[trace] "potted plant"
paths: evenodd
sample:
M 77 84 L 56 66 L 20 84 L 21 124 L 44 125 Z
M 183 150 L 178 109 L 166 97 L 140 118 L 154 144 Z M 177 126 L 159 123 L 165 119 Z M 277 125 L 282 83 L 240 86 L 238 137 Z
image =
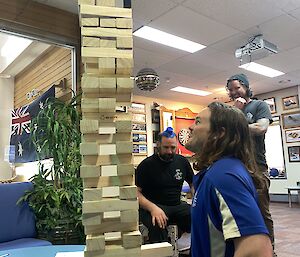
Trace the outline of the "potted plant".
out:
M 37 153 L 39 161 L 39 172 L 31 178 L 34 187 L 32 191 L 27 192 L 20 200 L 24 200 L 28 201 L 35 214 L 38 237 L 50 241 L 55 244 L 76 244 L 81 243 L 84 237 L 82 223 L 82 182 L 79 173 L 81 162 L 81 157 L 79 147 L 81 140 L 81 136 L 79 128 L 80 119 L 80 115 L 76 106 L 79 96 L 74 96 L 68 103 L 58 99 L 49 98 L 46 103 L 45 106 L 31 122 L 31 137 Z M 48 168 L 40 161 L 51 157 L 54 163 Z

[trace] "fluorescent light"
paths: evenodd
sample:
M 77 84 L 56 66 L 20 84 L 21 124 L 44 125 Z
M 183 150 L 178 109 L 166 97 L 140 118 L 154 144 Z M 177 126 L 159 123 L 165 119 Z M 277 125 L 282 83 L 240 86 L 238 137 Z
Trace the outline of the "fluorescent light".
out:
M 200 44 L 180 37 L 167 33 L 157 29 L 152 28 L 148 26 L 144 26 L 139 29 L 133 33 L 133 35 L 139 37 L 152 41 L 168 46 L 182 50 L 192 53 L 196 52 L 206 47 L 206 46 Z
M 284 74 L 286 74 L 282 72 L 260 64 L 253 62 L 249 62 L 251 63 L 247 63 L 240 66 L 239 67 L 250 71 L 253 72 L 269 77 L 271 77 L 271 78 L 279 76 Z
M 207 92 L 207 91 L 200 90 L 189 88 L 179 86 L 171 89 L 170 90 L 179 92 L 183 93 L 196 95 L 201 96 L 206 96 L 212 94 L 211 92 Z

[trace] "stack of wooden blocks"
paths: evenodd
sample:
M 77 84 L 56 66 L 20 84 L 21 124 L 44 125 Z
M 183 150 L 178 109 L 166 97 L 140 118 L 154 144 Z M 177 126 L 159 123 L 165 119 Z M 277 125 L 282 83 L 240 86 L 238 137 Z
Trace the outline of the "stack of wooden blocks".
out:
M 80 127 L 82 134 L 82 142 L 80 148 L 82 156 L 81 176 L 83 180 L 84 189 L 83 196 L 83 224 L 85 228 L 86 242 L 85 257 L 100 257 L 172 256 L 172 247 L 169 243 L 155 244 L 141 247 L 142 239 L 138 227 L 138 210 L 137 189 L 134 183 L 134 169 L 132 157 L 132 116 L 126 112 L 116 112 L 116 106 L 130 106 L 134 82 L 131 78 L 133 66 L 132 9 L 116 7 L 116 0 L 79 0 L 82 43 L 82 60 L 84 67 L 81 83 L 83 94 L 81 105 L 82 117 Z

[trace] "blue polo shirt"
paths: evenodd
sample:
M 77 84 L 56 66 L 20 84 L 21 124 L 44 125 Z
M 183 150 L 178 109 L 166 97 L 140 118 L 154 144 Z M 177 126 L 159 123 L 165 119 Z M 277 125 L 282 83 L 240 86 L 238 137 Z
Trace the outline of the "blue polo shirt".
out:
M 269 234 L 266 227 L 257 203 L 257 198 L 256 191 L 252 179 L 244 165 L 240 160 L 232 157 L 226 157 L 216 161 L 212 166 L 194 176 L 194 186 L 196 190 L 192 205 L 192 257 L 234 257 L 234 245 L 232 239 L 244 236 L 258 234 Z

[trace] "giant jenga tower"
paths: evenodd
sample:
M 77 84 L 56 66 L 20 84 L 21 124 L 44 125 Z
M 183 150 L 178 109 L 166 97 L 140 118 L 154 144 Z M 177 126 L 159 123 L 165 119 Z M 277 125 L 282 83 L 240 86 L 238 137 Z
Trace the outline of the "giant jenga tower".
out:
M 98 257 L 172 256 L 172 246 L 167 243 L 149 245 L 141 247 L 142 240 L 138 227 L 138 208 L 137 191 L 134 181 L 134 169 L 132 157 L 132 116 L 126 112 L 116 112 L 116 106 L 130 106 L 134 82 L 131 78 L 133 66 L 132 9 L 116 7 L 115 0 L 79 0 L 82 43 L 82 60 L 84 67 L 81 83 L 83 93 L 81 105 L 82 117 L 80 127 L 82 134 L 82 142 L 80 148 L 82 156 L 81 176 L 83 180 L 84 189 L 83 196 L 83 221 L 86 237 L 86 248 L 84 253 L 85 257 Z

